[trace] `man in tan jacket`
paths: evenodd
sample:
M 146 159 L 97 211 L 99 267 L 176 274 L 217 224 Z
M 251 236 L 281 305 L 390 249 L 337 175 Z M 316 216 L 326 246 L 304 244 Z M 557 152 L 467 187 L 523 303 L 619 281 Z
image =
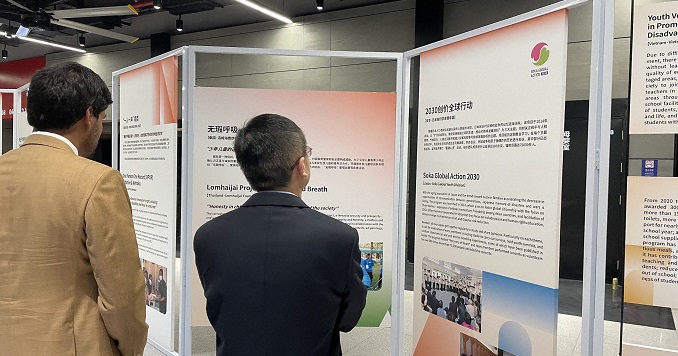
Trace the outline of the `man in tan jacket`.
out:
M 88 68 L 73 62 L 41 69 L 32 79 L 27 104 L 28 120 L 35 130 L 20 147 L 0 157 L 0 355 L 142 355 L 145 346 L 148 326 L 145 322 L 144 286 L 129 200 L 122 177 L 116 170 L 87 159 L 94 152 L 101 134 L 105 110 L 112 102 L 110 92 L 101 78 Z

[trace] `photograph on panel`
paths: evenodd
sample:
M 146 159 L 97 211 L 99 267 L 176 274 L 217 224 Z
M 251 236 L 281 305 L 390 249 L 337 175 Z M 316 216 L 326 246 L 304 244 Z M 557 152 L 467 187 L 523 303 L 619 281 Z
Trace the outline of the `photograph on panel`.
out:
M 143 273 L 145 285 L 146 305 L 163 314 L 166 314 L 167 308 L 167 268 L 163 266 L 154 263 L 150 261 L 141 259 Z
M 421 306 L 423 310 L 460 325 L 474 331 L 481 332 L 481 324 L 482 310 L 481 306 L 482 286 L 482 271 L 429 257 L 425 257 L 422 262 L 422 275 Z
M 383 242 L 367 242 L 359 244 L 359 247 L 361 255 L 361 267 L 363 271 L 363 282 L 369 291 L 373 291 L 380 290 L 382 286 L 384 261 Z

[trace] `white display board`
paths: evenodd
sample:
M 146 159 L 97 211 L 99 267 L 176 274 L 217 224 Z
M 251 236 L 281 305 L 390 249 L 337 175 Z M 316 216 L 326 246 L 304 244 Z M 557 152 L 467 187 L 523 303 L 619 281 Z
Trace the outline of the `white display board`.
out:
M 659 3 L 653 3 L 635 6 L 633 13 L 633 45 L 631 63 L 631 75 L 629 129 L 629 134 L 645 134 L 678 133 L 678 3 L 670 1 Z
M 441 349 L 456 354 L 482 349 L 492 353 L 500 350 L 516 355 L 556 355 L 556 344 L 562 157 L 567 39 L 567 10 L 562 10 L 421 53 L 420 97 L 416 179 L 417 183 L 415 246 L 414 355 L 440 354 Z M 461 309 L 455 302 L 461 298 L 465 306 Z
M 19 110 L 15 112 L 13 126 L 13 147 L 16 148 L 20 146 L 28 135 L 32 134 L 33 128 L 27 121 L 27 113 L 25 105 L 27 101 L 27 97 L 30 83 L 21 87 L 17 90 L 17 94 L 19 106 Z M 13 109 L 17 107 L 15 103 Z
M 176 57 L 170 57 L 124 73 L 120 75 L 119 113 L 120 123 L 120 171 L 123 175 L 131 202 L 140 258 L 144 272 L 147 299 L 146 320 L 149 325 L 148 338 L 168 350 L 174 350 L 174 328 L 175 322 L 174 299 L 177 205 L 177 109 L 178 67 Z
M 194 89 L 193 155 L 189 158 L 193 163 L 192 204 L 192 235 L 205 222 L 240 206 L 254 193 L 237 165 L 233 148 L 233 141 L 237 132 L 246 120 L 263 113 L 276 113 L 290 118 L 304 131 L 308 144 L 312 149 L 311 165 L 312 177 L 302 196 L 305 203 L 314 209 L 349 224 L 358 230 L 363 258 L 370 252 L 374 258 L 373 279 L 368 290 L 367 305 L 357 326 L 390 326 L 390 319 L 393 255 L 393 232 L 396 111 L 396 94 L 389 93 L 213 88 L 199 88 Z M 205 301 L 197 273 L 192 265 L 194 278 L 192 297 L 192 313 L 193 325 L 210 325 L 205 314 Z
M 27 118 L 27 112 L 24 111 L 17 113 L 17 119 L 14 123 L 17 128 L 17 136 L 15 144 L 15 148 L 20 146 L 26 138 L 26 137 L 32 133 L 33 129 L 28 123 Z
M 678 308 L 676 297 L 678 293 L 678 178 L 670 177 L 627 177 L 627 200 L 624 301 L 629 303 Z

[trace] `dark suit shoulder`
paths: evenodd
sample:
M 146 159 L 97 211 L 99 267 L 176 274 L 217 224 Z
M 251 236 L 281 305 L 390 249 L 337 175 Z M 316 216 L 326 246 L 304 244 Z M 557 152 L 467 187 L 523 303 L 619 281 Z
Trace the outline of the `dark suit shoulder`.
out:
M 212 230 L 215 226 L 219 226 L 229 222 L 229 220 L 236 218 L 242 208 L 238 208 L 234 209 L 218 216 L 206 222 L 202 225 L 200 227 L 196 232 L 196 235 L 201 229 L 203 233 L 207 231 Z
M 290 216 L 290 223 L 299 223 L 301 218 L 308 220 L 303 224 L 306 231 L 312 231 L 317 234 L 327 236 L 332 236 L 342 241 L 352 243 L 358 236 L 357 230 L 347 224 L 308 207 L 292 207 L 250 206 L 243 206 L 223 214 L 204 223 L 196 232 L 194 240 L 194 248 L 205 240 L 209 240 L 211 236 L 223 236 L 224 232 L 230 230 L 229 227 L 236 225 L 246 227 L 262 218 L 261 209 L 273 208 L 278 209 L 285 214 L 294 214 L 294 217 Z
M 330 229 L 339 230 L 337 231 L 343 232 L 350 235 L 357 234 L 357 230 L 349 225 L 337 219 L 312 209 L 306 209 L 311 216 L 316 219 L 320 226 L 325 226 Z
M 194 238 L 194 248 L 196 247 L 211 236 L 215 234 L 220 234 L 224 232 L 224 227 L 233 222 L 238 214 L 238 211 L 242 208 L 237 208 L 214 218 L 206 222 L 199 227 L 196 231 Z

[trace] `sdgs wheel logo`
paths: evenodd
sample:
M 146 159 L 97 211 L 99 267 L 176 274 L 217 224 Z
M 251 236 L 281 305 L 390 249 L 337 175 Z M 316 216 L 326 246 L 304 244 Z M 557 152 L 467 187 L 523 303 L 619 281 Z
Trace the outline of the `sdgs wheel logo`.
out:
M 534 66 L 541 66 L 546 63 L 549 57 L 550 51 L 549 53 L 548 45 L 543 42 L 539 42 L 532 50 L 531 55 L 533 62 Z
M 530 71 L 531 77 L 539 77 L 548 75 L 548 67 L 543 65 L 549 60 L 550 53 L 547 43 L 541 41 L 532 48 L 531 55 L 531 59 L 534 66 L 539 67 Z

